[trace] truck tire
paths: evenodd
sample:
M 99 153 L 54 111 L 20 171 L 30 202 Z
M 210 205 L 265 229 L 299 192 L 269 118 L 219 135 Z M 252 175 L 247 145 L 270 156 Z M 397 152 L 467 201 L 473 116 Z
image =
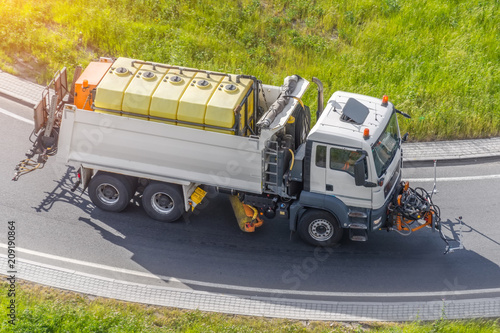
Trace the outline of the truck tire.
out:
M 131 182 L 123 175 L 104 172 L 99 171 L 90 181 L 88 189 L 89 191 L 89 196 L 91 200 L 96 206 L 105 211 L 115 212 L 119 212 L 125 209 L 128 205 L 134 193 L 134 192 Z
M 154 219 L 163 222 L 173 222 L 179 219 L 183 212 L 184 203 L 181 189 L 179 186 L 171 184 L 158 182 L 151 182 L 144 190 L 142 198 L 142 204 L 144 209 L 149 216 Z
M 337 219 L 331 214 L 325 211 L 310 209 L 305 212 L 300 219 L 298 229 L 299 236 L 306 242 L 312 245 L 321 246 L 331 246 L 337 244 L 341 239 L 343 231 Z

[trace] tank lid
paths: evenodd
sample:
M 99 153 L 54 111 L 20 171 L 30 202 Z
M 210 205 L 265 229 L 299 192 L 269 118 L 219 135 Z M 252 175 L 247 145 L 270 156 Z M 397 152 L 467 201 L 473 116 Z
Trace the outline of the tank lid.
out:
M 229 93 L 232 93 L 237 92 L 238 89 L 236 85 L 232 84 L 228 84 L 224 86 L 224 90 Z
M 123 67 L 119 67 L 115 69 L 115 73 L 118 75 L 122 75 L 121 76 L 125 75 L 129 73 L 129 70 L 127 68 Z
M 150 80 L 155 78 L 156 76 L 156 74 L 150 71 L 147 71 L 142 74 L 142 76 L 145 80 L 146 79 Z
M 200 81 L 196 81 L 198 82 L 196 83 L 198 87 L 204 88 L 208 87 L 210 83 L 206 80 L 198 80 Z
M 176 83 L 178 84 L 182 82 L 184 80 L 179 76 L 175 75 L 171 77 L 170 76 L 169 81 L 172 83 Z

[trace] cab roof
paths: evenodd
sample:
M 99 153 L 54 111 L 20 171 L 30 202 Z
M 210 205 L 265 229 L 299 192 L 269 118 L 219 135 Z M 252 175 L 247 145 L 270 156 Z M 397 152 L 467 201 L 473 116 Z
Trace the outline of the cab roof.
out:
M 380 136 L 384 130 L 393 113 L 394 108 L 392 103 L 388 102 L 386 106 L 382 106 L 382 99 L 351 93 L 340 91 L 336 91 L 328 101 L 327 105 L 308 136 L 310 140 L 334 144 L 347 147 L 362 148 L 365 144 L 372 145 Z M 365 140 L 364 135 L 365 128 L 369 130 L 369 137 Z

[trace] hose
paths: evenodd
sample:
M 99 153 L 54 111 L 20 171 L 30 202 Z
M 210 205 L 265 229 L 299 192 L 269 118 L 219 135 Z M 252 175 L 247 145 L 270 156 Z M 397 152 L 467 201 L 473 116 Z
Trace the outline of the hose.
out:
M 408 235 L 412 234 L 412 230 L 410 226 L 404 222 L 402 220 L 402 224 L 409 230 L 406 233 L 401 231 L 397 229 L 392 229 L 401 235 L 404 236 L 410 236 Z
M 393 230 L 404 236 L 408 236 L 412 233 L 411 224 L 426 217 L 426 215 L 430 213 L 434 214 L 435 222 L 435 227 L 439 230 L 441 238 L 448 244 L 448 242 L 444 237 L 441 228 L 440 208 L 432 202 L 432 199 L 428 192 L 424 189 L 419 187 L 414 189 L 409 188 L 401 194 L 401 199 L 398 205 L 389 207 L 389 210 L 393 212 L 398 216 L 400 216 L 402 225 L 409 231 L 403 232 L 395 227 Z M 402 221 L 406 219 L 409 223 Z
M 256 219 L 258 216 L 258 210 L 252 206 L 251 205 L 243 204 L 246 212 L 247 216 L 252 218 L 252 221 Z M 247 210 L 248 207 L 248 212 Z
M 288 98 L 292 98 L 298 101 L 300 105 L 301 105 L 304 110 L 305 108 L 303 101 L 299 98 L 295 96 L 290 95 L 286 95 L 282 97 Z
M 441 221 L 440 216 L 440 208 L 432 202 L 431 197 L 425 189 L 419 187 L 414 189 L 410 188 L 406 191 L 402 193 L 401 204 L 396 206 L 393 210 L 400 214 L 404 217 L 404 218 L 413 222 L 420 219 L 428 212 L 432 210 L 435 214 L 436 218 L 436 223 L 439 223 Z
M 292 149 L 289 149 L 290 152 L 292 156 L 292 159 L 290 167 L 290 171 L 293 169 L 295 157 L 294 158 L 294 153 Z
M 453 251 L 458 248 L 451 249 L 450 241 L 456 241 L 455 239 L 451 239 L 445 236 L 441 224 L 441 218 L 440 216 L 441 212 L 439 206 L 435 205 L 432 200 L 432 196 L 423 188 L 418 187 L 414 189 L 409 188 L 401 194 L 401 199 L 400 204 L 395 206 L 391 205 L 388 210 L 399 215 L 410 222 L 408 223 L 401 221 L 402 225 L 410 231 L 406 232 L 402 232 L 396 228 L 390 230 L 393 230 L 404 236 L 411 235 L 412 231 L 409 225 L 416 221 L 425 217 L 431 211 L 435 220 L 435 228 L 438 229 L 440 237 L 446 244 L 445 254 Z M 459 249 L 464 247 L 459 239 L 460 245 Z

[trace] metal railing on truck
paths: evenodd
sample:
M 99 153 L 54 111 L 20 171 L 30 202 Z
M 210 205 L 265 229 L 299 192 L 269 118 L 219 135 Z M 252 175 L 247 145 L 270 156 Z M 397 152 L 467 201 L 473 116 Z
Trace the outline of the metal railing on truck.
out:
M 49 156 L 57 154 L 57 141 L 62 114 L 62 109 L 67 101 L 66 99 L 69 92 L 66 66 L 61 70 L 56 72 L 53 78 L 42 92 L 42 97 L 40 101 L 34 108 L 34 129 L 30 135 L 29 139 L 33 145 L 26 153 L 26 158 L 20 161 L 15 168 L 15 176 L 11 179 L 15 181 L 22 175 L 43 167 Z
M 236 75 L 235 83 L 239 83 L 241 78 L 251 79 L 253 82 L 252 86 L 245 95 L 242 101 L 234 110 L 235 118 L 235 125 L 232 127 L 225 127 L 191 122 L 169 118 L 146 115 L 129 112 L 97 107 L 92 104 L 92 110 L 98 110 L 117 114 L 143 118 L 149 120 L 154 120 L 165 121 L 177 124 L 186 125 L 203 128 L 207 128 L 232 132 L 236 135 L 245 136 L 249 131 L 249 135 L 256 135 L 256 125 L 258 117 L 259 103 L 259 86 L 263 83 L 255 77 L 250 75 Z M 180 74 L 187 72 L 202 73 L 207 74 L 208 79 L 211 75 L 228 77 L 228 81 L 232 81 L 232 75 L 225 73 L 174 66 L 155 63 L 137 60 L 133 60 L 130 66 L 135 67 L 136 64 L 152 66 L 153 71 L 157 68 L 172 69 L 179 70 Z M 254 107 L 252 121 L 249 122 L 248 111 L 248 98 L 254 91 L 253 100 Z M 239 129 L 241 118 L 241 110 L 244 109 L 244 125 L 241 131 Z

